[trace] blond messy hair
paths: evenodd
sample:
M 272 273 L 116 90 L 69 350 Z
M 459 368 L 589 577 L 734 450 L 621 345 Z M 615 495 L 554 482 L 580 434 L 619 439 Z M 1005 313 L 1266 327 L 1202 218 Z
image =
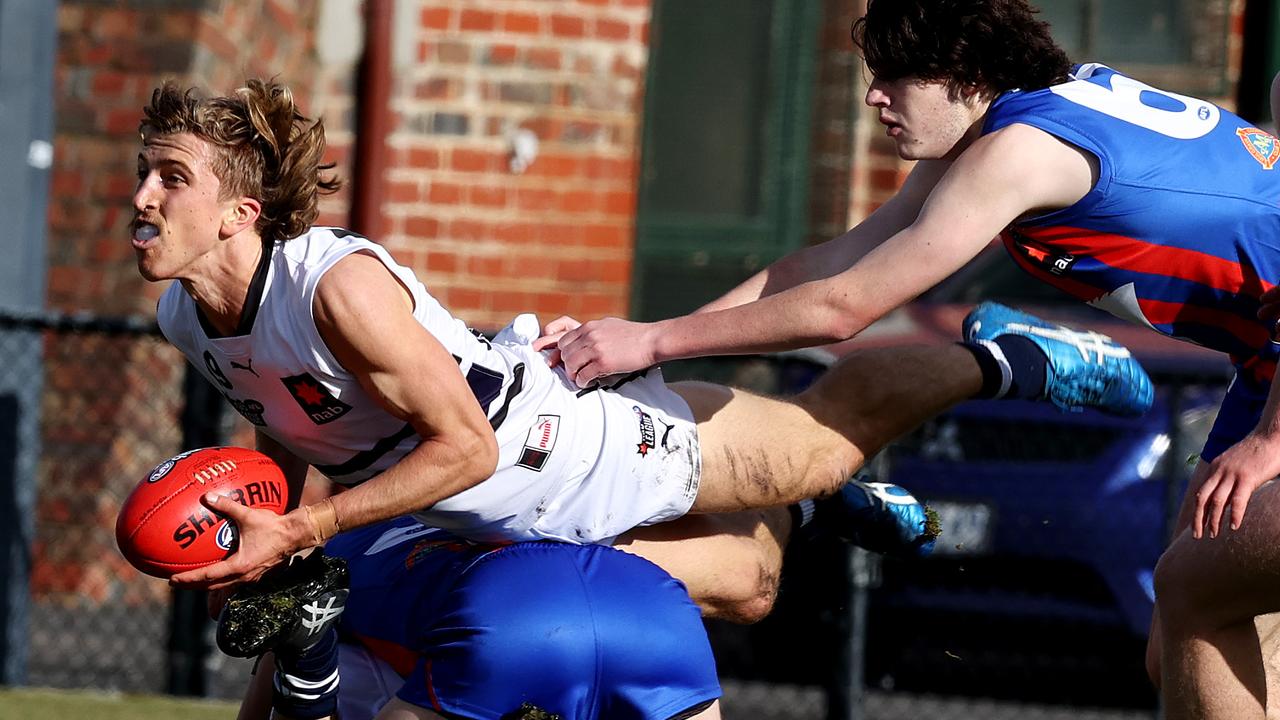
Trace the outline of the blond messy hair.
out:
M 318 196 L 336 191 L 342 182 L 332 175 L 321 176 L 334 165 L 320 163 L 326 146 L 322 121 L 312 121 L 298 110 L 288 86 L 254 78 L 230 95 L 222 97 L 200 97 L 194 88 L 183 89 L 170 80 L 155 90 L 138 129 L 144 142 L 155 136 L 189 132 L 213 145 L 212 168 L 222 184 L 221 199 L 237 196 L 255 197 L 263 207 L 254 229 L 267 241 L 283 241 L 302 235 L 318 217 Z

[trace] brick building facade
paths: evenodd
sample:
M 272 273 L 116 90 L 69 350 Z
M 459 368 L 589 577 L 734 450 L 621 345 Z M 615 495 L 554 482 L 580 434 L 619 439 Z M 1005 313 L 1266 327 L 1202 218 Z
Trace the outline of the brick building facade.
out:
M 377 240 L 417 271 L 446 306 L 474 325 L 494 328 L 519 311 L 534 310 L 543 316 L 628 314 L 645 76 L 652 0 L 416 0 L 395 3 L 389 121 Z M 139 110 L 164 76 L 224 92 L 249 76 L 273 76 L 294 87 L 308 113 L 325 119 L 330 145 L 328 157 L 344 177 L 351 178 L 355 119 L 361 91 L 357 64 L 363 33 L 358 0 L 183 0 L 179 2 L 64 0 L 59 5 L 59 49 L 55 85 L 57 129 L 50 220 L 48 305 L 57 309 L 149 314 L 160 289 L 138 279 L 126 239 Z M 811 142 L 808 238 L 831 238 L 884 201 L 910 169 L 895 157 L 873 114 L 861 106 L 865 71 L 850 47 L 848 27 L 863 5 L 857 0 L 812 0 L 820 4 Z M 540 139 L 538 159 L 524 173 L 510 171 L 511 133 L 523 127 Z M 1228 5 L 1236 23 L 1225 51 L 1229 80 L 1237 76 L 1243 0 Z M 351 204 L 349 188 L 323 204 L 322 222 L 348 225 Z

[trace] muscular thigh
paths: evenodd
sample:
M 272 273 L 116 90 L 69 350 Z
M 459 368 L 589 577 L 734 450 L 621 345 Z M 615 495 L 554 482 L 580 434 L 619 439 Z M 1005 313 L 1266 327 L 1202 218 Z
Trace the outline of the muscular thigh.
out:
M 696 512 L 724 512 L 773 505 L 784 505 L 815 493 L 798 490 L 799 481 L 820 477 L 820 483 L 833 493 L 864 460 L 854 443 L 808 409 L 793 402 L 761 396 L 744 390 L 700 382 L 670 383 L 671 388 L 688 403 L 697 425 L 702 458 L 702 484 L 692 509 Z
M 1245 618 L 1280 610 L 1280 483 L 1272 481 L 1259 488 L 1250 501 L 1248 516 L 1240 529 L 1225 531 L 1215 538 L 1204 537 L 1196 540 L 1184 526 L 1161 559 L 1158 574 L 1162 579 L 1160 603 L 1165 609 L 1173 605 L 1193 608 L 1199 621 L 1211 625 L 1237 622 Z M 1193 503 L 1194 491 L 1188 491 L 1188 500 Z

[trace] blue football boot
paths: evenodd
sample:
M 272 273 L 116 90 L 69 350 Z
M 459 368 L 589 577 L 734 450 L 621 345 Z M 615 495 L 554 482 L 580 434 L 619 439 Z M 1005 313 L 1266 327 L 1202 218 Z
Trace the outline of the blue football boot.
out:
M 1120 416 L 1140 416 L 1152 406 L 1154 391 L 1150 378 L 1128 349 L 1113 342 L 1108 336 L 1089 331 L 1077 331 L 1041 320 L 1031 315 L 994 302 L 983 302 L 965 318 L 963 325 L 964 336 L 969 342 L 989 341 L 1006 334 L 1022 336 L 1034 342 L 1048 359 L 1043 397 L 1064 410 L 1079 412 L 1083 407 L 1093 407 Z
M 905 489 L 890 483 L 858 480 L 850 479 L 835 495 L 816 500 L 813 523 L 820 534 L 837 536 L 870 551 L 896 557 L 915 558 L 927 556 L 933 549 L 940 530 L 935 514 L 928 510 Z

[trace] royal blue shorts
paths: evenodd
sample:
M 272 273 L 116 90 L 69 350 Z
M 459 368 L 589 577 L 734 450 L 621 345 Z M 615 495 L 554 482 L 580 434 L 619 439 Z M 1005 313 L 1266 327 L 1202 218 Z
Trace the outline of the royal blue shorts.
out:
M 1270 383 L 1257 383 L 1238 373 L 1227 391 L 1200 457 L 1206 462 L 1210 462 L 1255 429 L 1264 409 L 1270 389 Z
M 497 720 L 528 703 L 569 720 L 665 720 L 721 696 L 713 656 L 698 610 L 681 584 L 650 562 L 607 546 L 525 542 L 498 548 L 471 545 L 441 533 L 424 534 L 413 521 L 402 520 L 340 536 L 326 546 L 326 553 L 348 557 L 353 587 L 343 619 L 343 633 L 364 643 L 407 676 L 399 698 L 451 717 Z

